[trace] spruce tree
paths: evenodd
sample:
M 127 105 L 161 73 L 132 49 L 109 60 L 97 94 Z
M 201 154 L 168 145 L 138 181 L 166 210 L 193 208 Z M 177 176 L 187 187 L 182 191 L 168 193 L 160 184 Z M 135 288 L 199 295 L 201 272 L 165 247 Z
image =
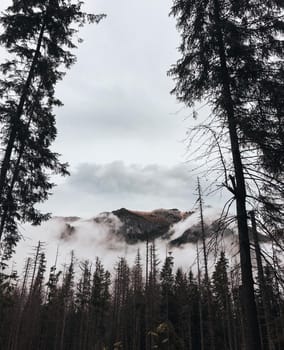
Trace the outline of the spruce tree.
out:
M 99 22 L 103 15 L 91 15 L 82 11 L 83 2 L 79 1 L 57 0 L 15 0 L 0 17 L 0 23 L 3 28 L 3 32 L 0 36 L 0 43 L 7 51 L 9 55 L 5 62 L 0 65 L 0 122 L 1 126 L 0 200 L 0 238 L 4 243 L 4 248 L 1 254 L 9 258 L 15 245 L 19 239 L 18 222 L 30 222 L 37 225 L 43 220 L 49 216 L 40 212 L 34 205 L 47 199 L 53 186 L 50 176 L 53 173 L 64 175 L 68 174 L 67 165 L 59 160 L 59 155 L 50 149 L 56 135 L 55 117 L 53 109 L 62 104 L 55 96 L 55 84 L 64 77 L 64 70 L 76 62 L 76 58 L 72 51 L 76 46 L 75 39 L 78 28 L 88 22 Z
M 233 346 L 232 323 L 232 310 L 230 290 L 229 286 L 229 282 L 227 273 L 228 263 L 224 252 L 221 252 L 220 257 L 215 267 L 215 270 L 212 275 L 213 283 L 214 300 L 216 307 L 216 320 L 219 325 L 218 329 L 220 337 L 215 340 L 218 344 L 218 349 L 225 349 L 232 350 L 234 345 Z
M 104 269 L 103 265 L 98 257 L 96 260 L 92 283 L 90 303 L 90 335 L 89 333 L 90 344 L 95 348 L 103 348 L 106 343 L 105 335 L 107 331 L 107 325 L 106 323 L 110 305 L 110 273 Z
M 173 257 L 170 255 L 168 255 L 165 260 L 164 264 L 161 269 L 160 273 L 161 295 L 161 311 L 162 321 L 167 322 L 171 319 L 171 308 L 173 300 L 174 279 L 173 268 Z
M 283 32 L 283 4 L 279 1 L 246 1 L 214 0 L 199 1 L 193 0 L 175 0 L 171 12 L 177 19 L 177 27 L 181 32 L 182 42 L 180 46 L 181 57 L 169 72 L 176 79 L 176 85 L 173 91 L 179 100 L 191 107 L 196 101 L 205 100 L 211 104 L 221 131 L 225 128 L 228 132 L 224 134 L 230 141 L 232 164 L 230 176 L 233 185 L 224 184 L 233 193 L 236 201 L 236 207 L 240 249 L 240 257 L 244 297 L 243 298 L 247 333 L 246 337 L 247 349 L 261 349 L 254 292 L 247 217 L 247 199 L 258 201 L 266 213 L 281 211 L 281 195 L 283 200 L 283 161 L 280 155 L 276 162 L 271 161 L 271 155 L 283 154 L 283 40 L 281 36 Z M 272 194 L 271 188 L 278 193 L 274 201 L 267 194 Z M 257 194 L 248 191 L 255 186 Z M 249 165 L 252 154 L 254 158 L 251 168 Z M 246 149 L 249 158 L 243 158 Z M 266 174 L 269 168 L 272 176 Z
M 191 318 L 193 313 L 191 308 L 193 300 L 189 298 L 188 282 L 186 274 L 182 270 L 181 268 L 178 268 L 175 275 L 174 288 L 173 310 L 174 309 L 172 320 L 173 324 L 176 326 L 175 328 L 178 335 L 182 338 L 187 349 L 192 350 L 192 327 Z
M 143 287 L 143 272 L 140 251 L 138 248 L 134 265 L 131 272 L 131 299 L 132 308 L 131 312 L 132 316 L 133 332 L 132 343 L 132 347 L 138 350 L 143 348 L 142 341 L 144 341 L 141 334 L 144 334 L 143 314 L 145 301 Z

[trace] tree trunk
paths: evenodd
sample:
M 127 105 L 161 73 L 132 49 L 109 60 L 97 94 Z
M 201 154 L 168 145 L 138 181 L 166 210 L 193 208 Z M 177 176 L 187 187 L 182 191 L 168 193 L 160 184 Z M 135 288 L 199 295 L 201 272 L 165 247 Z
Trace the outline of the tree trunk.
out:
M 208 322 L 209 328 L 210 346 L 210 350 L 215 350 L 215 338 L 213 326 L 212 304 L 209 276 L 208 269 L 208 260 L 206 246 L 206 238 L 204 221 L 203 212 L 203 202 L 201 192 L 201 188 L 199 178 L 198 179 L 198 194 L 199 198 L 200 216 L 201 230 L 202 236 L 202 240 L 203 256 L 204 260 L 205 276 L 205 285 L 207 297 L 207 302 Z
M 4 157 L 1 165 L 0 176 L 0 201 L 3 202 L 3 194 L 4 190 L 7 180 L 7 174 L 10 167 L 10 163 L 15 141 L 18 131 L 18 124 L 23 113 L 23 111 L 26 100 L 31 83 L 34 76 L 34 70 L 38 60 L 42 43 L 45 27 L 46 18 L 45 18 L 40 31 L 36 49 L 33 58 L 27 79 L 25 83 L 15 115 L 11 122 L 11 131 L 9 137 L 7 146 L 5 150 Z M 3 227 L 0 233 L 0 241 L 3 233 Z
M 199 256 L 199 252 L 198 241 L 197 244 L 197 260 L 198 278 L 198 292 L 199 290 L 198 296 L 199 306 L 198 304 L 199 314 L 199 319 L 200 337 L 200 345 L 201 345 L 200 349 L 203 350 L 204 350 L 204 337 L 203 318 L 202 310 L 201 293 L 201 286 L 200 269 Z
M 265 325 L 265 330 L 267 338 L 268 346 L 268 350 L 275 350 L 274 345 L 272 339 L 272 331 L 270 326 L 269 307 L 268 302 L 269 304 L 267 293 L 266 285 L 264 275 L 262 260 L 261 255 L 261 251 L 259 243 L 257 229 L 256 225 L 255 212 L 251 210 L 250 215 L 252 227 L 252 232 L 255 250 L 256 259 L 257 265 L 258 276 L 260 291 L 261 298 L 261 302 L 263 306 Z
M 246 342 L 247 350 L 261 350 L 260 334 L 258 324 L 257 312 L 254 293 L 254 283 L 253 279 L 248 228 L 246 206 L 246 188 L 242 161 L 240 153 L 239 142 L 233 104 L 230 87 L 230 79 L 227 67 L 226 55 L 221 26 L 220 9 L 218 0 L 214 0 L 214 13 L 216 28 L 216 33 L 219 50 L 220 66 L 222 74 L 222 85 L 224 97 L 224 105 L 227 116 L 233 162 L 236 182 L 235 191 L 238 231 L 239 235 L 240 257 L 242 279 L 244 298 L 243 298 L 245 314 L 246 328 Z

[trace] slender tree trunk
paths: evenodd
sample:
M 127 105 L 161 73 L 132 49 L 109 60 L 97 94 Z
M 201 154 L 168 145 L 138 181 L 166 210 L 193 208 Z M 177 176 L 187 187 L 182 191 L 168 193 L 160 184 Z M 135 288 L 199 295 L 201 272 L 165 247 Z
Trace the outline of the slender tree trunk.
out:
M 20 171 L 20 164 L 25 148 L 25 138 L 24 138 L 21 144 L 15 166 L 13 170 L 13 174 L 11 182 L 8 189 L 7 195 L 5 199 L 3 199 L 4 203 L 3 204 L 3 212 L 1 216 L 0 227 L 0 239 L 1 239 L 9 213 L 9 208 L 13 201 L 13 191 L 15 184 L 18 179 L 18 178 Z M 28 131 L 33 118 L 34 109 L 34 105 L 30 114 L 26 130 Z
M 255 250 L 258 274 L 259 285 L 260 289 L 261 301 L 263 307 L 265 324 L 265 330 L 267 337 L 268 346 L 268 350 L 275 350 L 274 345 L 272 339 L 272 331 L 270 325 L 269 309 L 267 291 L 263 268 L 261 253 L 258 236 L 255 216 L 255 212 L 251 210 L 250 215 L 252 227 L 252 232 Z
M 230 295 L 227 295 L 226 298 L 226 314 L 227 332 L 228 340 L 229 350 L 234 350 L 233 341 L 233 328 L 232 324 L 233 320 L 232 308 Z
M 63 309 L 62 322 L 60 333 L 59 345 L 59 349 L 62 350 L 64 349 L 64 339 L 65 335 L 66 319 L 66 314 L 65 305 L 64 305 Z M 65 304 L 65 302 L 63 303 Z
M 206 246 L 206 238 L 204 221 L 203 212 L 203 202 L 201 192 L 201 188 L 199 178 L 198 179 L 198 194 L 199 198 L 200 216 L 201 229 L 202 237 L 202 244 L 203 254 L 205 273 L 205 285 L 207 297 L 207 306 L 208 318 L 209 330 L 210 344 L 210 348 L 211 350 L 215 350 L 215 338 L 213 326 L 212 304 L 209 276 L 208 267 L 208 260 Z
M 232 322 L 233 342 L 234 346 L 233 347 L 234 350 L 238 350 L 240 342 L 240 338 L 241 338 L 238 334 L 238 325 L 240 321 L 239 312 L 239 297 L 236 301 L 232 293 L 232 308 L 231 312 L 232 316 L 231 320 Z M 230 276 L 231 284 L 231 288 L 232 292 L 238 289 L 238 279 L 237 281 L 237 285 L 236 285 L 232 270 L 231 269 Z
M 204 336 L 203 317 L 202 311 L 201 292 L 201 284 L 200 269 L 199 254 L 199 250 L 198 241 L 196 246 L 197 250 L 197 260 L 198 278 L 198 299 L 199 303 L 198 307 L 199 309 L 199 319 L 200 337 L 200 345 L 201 345 L 200 349 L 203 350 L 204 350 Z
M 188 329 L 188 338 L 189 336 L 188 343 L 188 350 L 193 350 L 192 345 L 192 329 L 191 314 L 189 318 Z
M 17 307 L 18 312 L 16 316 L 16 322 L 15 329 L 13 333 L 13 336 L 10 343 L 9 349 L 14 350 L 18 349 L 18 340 L 20 331 L 21 323 L 22 325 L 23 307 L 24 295 L 25 295 L 27 283 L 29 275 L 31 264 L 31 259 L 30 256 L 27 260 L 25 268 L 24 276 L 20 294 L 19 298 L 18 309 Z
M 222 76 L 222 80 L 225 109 L 227 114 L 227 118 L 230 138 L 232 155 L 236 181 L 235 192 L 237 216 L 240 252 L 240 258 L 242 279 L 244 298 L 243 298 L 245 314 L 246 328 L 246 340 L 247 350 L 261 350 L 260 334 L 258 324 L 257 311 L 254 292 L 254 284 L 252 270 L 248 229 L 246 205 L 246 188 L 242 162 L 241 158 L 233 103 L 231 94 L 229 73 L 227 67 L 227 62 L 221 24 L 219 0 L 214 0 L 214 13 L 216 28 L 216 33 L 219 49 L 219 54 Z
M 36 48 L 28 75 L 27 79 L 24 86 L 15 115 L 11 120 L 11 130 L 1 166 L 0 175 L 0 201 L 3 202 L 3 194 L 4 190 L 7 180 L 7 174 L 10 167 L 11 158 L 15 142 L 19 128 L 19 122 L 21 117 L 23 113 L 24 107 L 28 94 L 28 92 L 34 76 L 34 71 L 39 57 L 45 29 L 46 15 L 39 34 Z M 3 233 L 3 227 L 0 233 L 0 241 Z
M 36 246 L 36 251 L 33 266 L 33 271 L 31 281 L 30 288 L 29 292 L 28 301 L 31 300 L 32 296 L 33 292 L 32 294 L 34 283 L 36 271 L 37 266 L 39 257 L 40 256 L 40 252 L 42 245 L 41 241 L 39 241 L 37 247 Z

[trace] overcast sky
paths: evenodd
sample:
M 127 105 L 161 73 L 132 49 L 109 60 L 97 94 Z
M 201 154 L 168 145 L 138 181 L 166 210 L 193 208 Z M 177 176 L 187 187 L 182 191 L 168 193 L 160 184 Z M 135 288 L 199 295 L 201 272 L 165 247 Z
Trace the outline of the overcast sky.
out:
M 53 149 L 62 154 L 62 160 L 70 163 L 71 177 L 64 179 L 60 179 L 52 197 L 43 207 L 55 215 L 76 215 L 88 217 L 103 211 L 126 207 L 132 209 L 146 210 L 163 207 L 190 210 L 195 200 L 196 175 L 191 172 L 195 165 L 186 162 L 184 138 L 187 129 L 192 121 L 186 118 L 190 113 L 169 94 L 174 85 L 171 78 L 167 76 L 167 71 L 177 60 L 179 39 L 174 20 L 168 16 L 172 2 L 168 0 L 86 0 L 86 10 L 95 13 L 106 13 L 107 17 L 98 25 L 88 25 L 80 32 L 84 42 L 76 52 L 78 60 L 57 88 L 57 96 L 63 100 L 64 107 L 56 111 L 57 119 L 58 137 Z M 9 1 L 1 0 L 0 9 L 3 10 Z

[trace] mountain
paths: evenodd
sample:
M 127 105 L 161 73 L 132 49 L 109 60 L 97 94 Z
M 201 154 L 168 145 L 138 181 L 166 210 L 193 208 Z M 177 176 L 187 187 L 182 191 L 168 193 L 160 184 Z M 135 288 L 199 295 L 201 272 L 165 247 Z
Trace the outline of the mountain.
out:
M 122 240 L 129 244 L 135 244 L 139 242 L 143 242 L 159 238 L 163 240 L 167 240 L 170 245 L 175 246 L 181 246 L 188 243 L 196 243 L 200 238 L 201 232 L 198 215 L 193 211 L 183 212 L 177 209 L 158 209 L 151 211 L 140 211 L 130 210 L 122 208 L 111 212 L 104 212 L 91 219 L 87 220 L 88 223 L 96 225 L 96 229 L 99 227 L 107 229 L 108 235 L 115 239 Z M 65 224 L 61 230 L 60 239 L 65 240 L 72 239 L 73 236 L 79 233 L 84 222 L 79 217 L 66 217 L 61 219 Z M 218 225 L 212 223 L 205 225 L 207 235 Z M 226 230 L 226 234 L 232 234 L 232 230 Z
M 104 212 L 93 218 L 88 220 L 83 220 L 78 217 L 71 217 L 57 218 L 64 222 L 64 226 L 61 230 L 60 237 L 61 240 L 70 240 L 75 235 L 80 234 L 85 222 L 89 222 L 89 229 L 92 229 L 92 223 L 94 226 L 94 232 L 101 228 L 107 231 L 110 238 L 125 242 L 130 245 L 159 238 L 168 241 L 168 245 L 179 247 L 189 243 L 196 243 L 201 237 L 201 230 L 198 213 L 190 211 L 184 212 L 177 209 L 158 209 L 151 211 L 140 211 L 130 210 L 122 208 L 111 212 Z M 205 232 L 206 236 L 211 236 L 221 231 L 222 237 L 234 237 L 234 232 L 231 228 L 220 229 L 217 218 L 216 219 L 206 220 L 205 227 Z M 261 242 L 268 241 L 266 237 L 259 234 L 259 238 Z
M 122 224 L 115 233 L 115 234 L 124 239 L 128 243 L 133 244 L 141 241 L 152 240 L 156 238 L 168 239 L 170 228 L 175 224 L 189 217 L 193 213 L 189 212 L 182 212 L 177 209 L 159 209 L 149 212 L 133 211 L 122 208 L 118 210 L 112 211 L 112 214 L 118 218 Z M 100 217 L 95 219 L 98 222 L 103 219 L 101 215 Z M 108 217 L 108 213 L 106 213 L 106 217 Z
M 23 239 L 19 242 L 14 259 L 15 264 L 21 269 L 26 257 L 31 251 L 32 247 L 36 246 L 39 240 L 43 243 L 46 255 L 51 265 L 55 260 L 60 264 L 67 264 L 70 258 L 70 252 L 74 251 L 77 259 L 95 261 L 97 256 L 102 260 L 107 268 L 112 269 L 119 257 L 126 257 L 133 262 L 139 248 L 141 256 L 145 258 L 146 241 L 155 239 L 156 248 L 161 260 L 170 250 L 175 260 L 175 265 L 188 268 L 195 264 L 196 254 L 196 242 L 201 239 L 200 217 L 199 212 L 186 212 L 175 209 L 158 209 L 151 211 L 139 211 L 123 208 L 102 213 L 88 219 L 73 216 L 59 217 L 54 217 L 38 226 L 26 225 L 22 227 L 22 235 Z M 220 230 L 218 223 L 218 212 L 212 208 L 204 208 L 206 236 L 213 238 L 207 241 L 212 253 L 219 249 L 225 249 L 227 256 L 235 257 L 238 253 L 238 237 L 233 227 Z M 259 235 L 261 242 L 267 241 L 266 237 Z

